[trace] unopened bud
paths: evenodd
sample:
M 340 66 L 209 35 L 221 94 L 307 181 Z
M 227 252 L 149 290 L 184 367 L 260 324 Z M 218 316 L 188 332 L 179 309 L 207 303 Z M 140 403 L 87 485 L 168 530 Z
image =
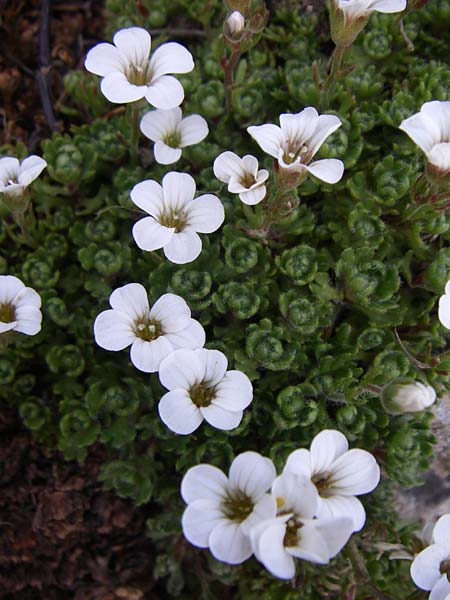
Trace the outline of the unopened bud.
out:
M 387 412 L 394 414 L 398 414 L 414 412 L 419 412 L 431 406 L 436 401 L 436 392 L 432 386 L 408 379 L 400 379 L 389 384 L 383 389 L 382 396 L 382 403 Z
M 226 22 L 230 33 L 234 36 L 239 34 L 243 31 L 245 24 L 245 18 L 239 11 L 235 11 L 231 13 Z

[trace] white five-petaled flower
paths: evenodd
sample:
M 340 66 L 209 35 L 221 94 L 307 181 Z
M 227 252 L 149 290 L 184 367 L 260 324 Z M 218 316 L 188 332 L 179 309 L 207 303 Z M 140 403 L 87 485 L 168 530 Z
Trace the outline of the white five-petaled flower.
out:
M 266 194 L 266 187 L 265 183 L 269 176 L 269 172 L 265 169 L 259 170 L 258 160 L 253 155 L 245 155 L 242 159 L 233 152 L 228 151 L 219 155 L 215 160 L 213 166 L 214 175 L 221 181 L 228 184 L 228 191 L 232 193 L 238 193 L 241 201 L 248 205 L 255 205 L 262 201 Z
M 353 530 L 353 520 L 349 517 L 314 518 L 318 510 L 318 496 L 315 487 L 306 477 L 287 473 L 276 479 L 272 487 L 272 494 L 276 499 L 279 514 L 275 517 L 257 524 L 250 530 L 251 544 L 256 557 L 276 578 L 291 579 L 295 573 L 294 557 L 320 564 L 325 564 L 339 552 L 347 542 Z
M 411 565 L 411 576 L 414 582 L 420 589 L 427 590 L 431 590 L 430 600 L 444 600 L 450 593 L 450 583 L 449 579 L 450 567 L 450 514 L 445 514 L 437 522 L 433 530 L 432 539 L 433 543 L 417 555 Z
M 375 11 L 383 13 L 394 13 L 402 11 L 406 8 L 407 0 L 334 0 L 335 5 L 344 12 L 346 19 L 350 20 L 354 20 L 359 18 L 368 16 Z
M 431 101 L 423 104 L 419 112 L 402 121 L 399 128 L 407 134 L 425 154 L 432 173 L 438 176 L 450 175 L 450 101 Z
M 156 372 L 164 358 L 177 348 L 201 348 L 205 341 L 205 332 L 199 322 L 191 318 L 191 311 L 183 298 L 174 294 L 163 294 L 150 309 L 147 293 L 144 287 L 138 283 L 130 283 L 114 290 L 109 299 L 112 309 L 101 312 L 97 317 L 94 324 L 94 335 L 96 343 L 105 350 L 118 351 L 131 345 L 130 358 L 134 366 L 144 372 Z
M 441 296 L 439 300 L 438 315 L 439 320 L 443 326 L 450 330 L 450 279 L 445 286 L 445 293 Z
M 432 386 L 416 381 L 401 378 L 390 383 L 384 388 L 381 395 L 382 403 L 386 410 L 392 414 L 398 414 L 410 412 L 418 412 L 424 410 L 432 405 L 436 399 L 436 392 Z
M 0 278 L 0 334 L 10 331 L 15 331 L 29 335 L 35 335 L 41 330 L 42 314 L 40 310 L 41 304 L 41 299 L 38 293 L 33 289 L 25 286 L 21 280 L 14 276 L 8 275 L 2 275 Z
M 186 435 L 197 429 L 204 419 L 212 426 L 224 430 L 235 429 L 242 420 L 243 410 L 252 402 L 253 390 L 250 380 L 243 372 L 236 370 L 227 371 L 228 362 L 226 356 L 218 351 L 201 348 L 197 350 L 178 350 L 169 355 L 159 366 L 159 377 L 161 382 L 169 391 L 161 399 L 158 406 L 159 415 L 168 428 L 176 433 Z
M 315 436 L 309 450 L 299 449 L 290 454 L 287 461 L 283 472 L 307 476 L 315 485 L 319 493 L 318 517 L 352 517 L 354 531 L 358 531 L 363 527 L 366 517 L 364 507 L 355 496 L 370 492 L 378 485 L 380 477 L 380 469 L 375 459 L 369 452 L 359 449 L 348 450 L 348 442 L 343 434 L 335 430 L 324 430 Z
M 224 207 L 217 197 L 211 194 L 206 194 L 194 199 L 196 189 L 195 180 L 189 175 L 184 173 L 170 172 L 163 177 L 162 186 L 152 180 L 147 180 L 137 184 L 131 191 L 131 200 L 140 208 L 150 215 L 136 222 L 132 231 L 136 243 L 142 250 L 151 251 L 162 248 L 166 257 L 172 262 L 179 264 L 184 264 L 195 260 L 201 252 L 202 243 L 198 233 L 212 233 L 220 227 L 224 220 Z
M 101 86 L 102 93 L 110 101 L 116 103 L 125 103 L 137 101 L 145 97 L 150 104 L 160 109 L 170 109 L 181 104 L 184 97 L 184 91 L 180 81 L 168 74 L 190 72 L 194 67 L 192 55 L 185 47 L 177 43 L 171 42 L 163 44 L 157 48 L 150 58 L 151 42 L 151 36 L 146 30 L 138 27 L 130 27 L 116 32 L 113 38 L 113 44 L 105 43 L 96 44 L 88 53 L 85 62 L 85 66 L 87 70 L 102 77 Z
M 280 114 L 280 126 L 269 124 L 248 127 L 247 130 L 265 152 L 276 158 L 281 169 L 306 176 L 307 172 L 328 183 L 336 183 L 342 178 L 344 167 L 342 161 L 335 159 L 323 159 L 310 163 L 313 158 L 326 138 L 339 128 L 343 124 L 336 115 L 319 115 L 316 109 L 312 107 L 308 107 L 296 114 Z
M 189 469 L 182 480 L 181 489 L 182 498 L 188 505 L 183 514 L 182 523 L 183 532 L 188 541 L 194 545 L 203 548 L 209 548 L 214 557 L 219 560 L 231 564 L 240 564 L 253 554 L 248 536 L 249 530 L 261 520 L 273 517 L 276 513 L 276 501 L 267 492 L 276 476 L 275 468 L 271 461 L 255 452 L 249 451 L 237 456 L 232 462 L 228 477 L 218 468 L 208 464 L 201 464 Z
M 8 195 L 15 196 L 21 195 L 24 191 L 26 187 L 30 185 L 32 181 L 36 179 L 47 165 L 45 160 L 35 155 L 31 155 L 19 163 L 18 159 L 14 157 L 5 157 L 0 159 L 0 193 L 4 193 Z
M 155 142 L 154 149 L 154 156 L 157 163 L 164 164 L 170 164 L 178 161 L 182 154 L 182 148 L 191 145 L 196 144 L 203 140 L 208 134 L 208 126 L 206 120 L 199 115 L 193 115 L 183 118 L 181 109 L 178 106 L 170 110 L 159 110 L 151 111 L 144 115 L 140 123 L 140 128 L 143 134 L 149 139 Z

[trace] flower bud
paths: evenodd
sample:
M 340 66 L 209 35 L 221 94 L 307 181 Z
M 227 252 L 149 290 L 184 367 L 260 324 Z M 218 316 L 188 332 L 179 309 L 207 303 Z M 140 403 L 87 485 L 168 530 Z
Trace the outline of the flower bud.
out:
M 245 19 L 243 15 L 239 11 L 235 10 L 235 11 L 231 13 L 226 21 L 226 25 L 230 34 L 233 36 L 238 36 L 243 30 L 245 26 Z
M 383 406 L 388 413 L 397 414 L 412 412 L 419 412 L 431 406 L 436 401 L 436 393 L 433 387 L 427 384 L 411 380 L 404 378 L 390 383 L 383 389 L 381 398 Z

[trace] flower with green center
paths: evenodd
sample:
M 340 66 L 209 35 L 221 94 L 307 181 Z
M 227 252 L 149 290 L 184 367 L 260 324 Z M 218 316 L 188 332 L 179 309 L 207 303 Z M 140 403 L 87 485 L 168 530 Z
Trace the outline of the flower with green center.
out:
M 158 410 L 162 421 L 175 433 L 186 435 L 196 430 L 204 419 L 212 426 L 224 430 L 236 429 L 242 419 L 244 409 L 252 402 L 253 390 L 250 380 L 243 372 L 236 370 L 227 371 L 228 360 L 224 354 L 216 350 L 201 349 L 195 350 L 178 350 L 169 355 L 161 364 L 159 371 L 160 382 L 169 390 L 160 400 Z
M 135 205 L 151 215 L 141 219 L 134 224 L 132 232 L 137 245 L 143 250 L 152 251 L 162 248 L 166 257 L 172 262 L 179 264 L 191 262 L 199 256 L 202 248 L 202 243 L 198 233 L 212 233 L 220 227 L 224 220 L 224 209 L 220 199 L 211 194 L 206 194 L 194 199 L 196 188 L 195 181 L 191 176 L 185 173 L 169 172 L 163 178 L 161 187 L 156 181 L 146 180 L 135 185 L 131 192 L 131 198 Z
M 172 164 L 179 160 L 182 154 L 182 149 L 187 146 L 196 144 L 203 140 L 208 134 L 208 126 L 206 120 L 199 115 L 193 115 L 183 118 L 181 109 L 178 106 L 170 110 L 157 110 L 146 113 L 141 120 L 140 124 L 140 128 L 143 134 L 149 139 L 155 142 L 154 149 L 154 156 L 157 163 L 164 164 Z
M 327 564 L 346 544 L 353 530 L 353 522 L 350 516 L 316 518 L 319 498 L 315 487 L 307 477 L 286 473 L 276 479 L 272 486 L 272 495 L 275 499 L 278 509 L 277 516 L 260 522 L 250 529 L 250 540 L 256 558 L 275 576 L 284 579 L 291 579 L 295 574 L 295 566 L 294 557 L 320 564 Z
M 170 109 L 181 104 L 184 98 L 184 90 L 180 82 L 168 73 L 186 73 L 192 71 L 194 64 L 191 53 L 184 47 L 177 43 L 171 42 L 160 45 L 150 58 L 151 42 L 151 36 L 146 30 L 138 27 L 131 27 L 115 32 L 113 39 L 113 44 L 105 43 L 96 44 L 88 53 L 85 62 L 85 66 L 88 71 L 102 77 L 101 86 L 101 91 L 110 102 L 119 103 L 135 102 L 145 97 L 150 104 L 160 109 Z
M 183 298 L 174 294 L 163 294 L 150 309 L 146 290 L 141 284 L 131 283 L 113 291 L 110 297 L 111 310 L 104 311 L 97 316 L 94 325 L 94 336 L 97 344 L 106 350 L 119 351 L 131 345 L 130 358 L 134 366 L 143 372 L 156 372 L 164 358 L 178 348 L 201 348 L 205 341 L 205 333 L 201 324 L 191 318 L 191 311 Z
M 182 519 L 183 533 L 190 543 L 201 548 L 209 548 L 215 559 L 231 564 L 241 564 L 253 554 L 248 536 L 249 530 L 263 520 L 274 517 L 277 509 L 275 500 L 268 492 L 276 476 L 274 465 L 270 460 L 255 452 L 249 451 L 236 456 L 231 465 L 228 478 L 220 469 L 208 464 L 201 464 L 189 469 L 182 480 L 181 489 L 182 498 L 188 505 L 184 512 Z
M 314 437 L 309 450 L 303 449 L 295 450 L 288 458 L 283 473 L 289 473 L 306 477 L 314 484 L 319 495 L 317 517 L 350 517 L 353 521 L 354 531 L 359 531 L 365 523 L 365 513 L 363 505 L 355 496 L 370 492 L 378 485 L 380 477 L 380 469 L 375 459 L 369 452 L 359 449 L 348 450 L 348 442 L 343 434 L 335 430 L 324 430 Z
M 422 590 L 431 590 L 430 600 L 445 600 L 450 593 L 450 514 L 445 514 L 437 521 L 432 534 L 432 544 L 427 547 L 417 555 L 411 565 L 411 576 L 415 584 Z
M 10 331 L 15 331 L 29 335 L 35 335 L 41 330 L 42 314 L 40 310 L 41 303 L 41 299 L 38 293 L 33 289 L 25 286 L 21 280 L 16 277 L 9 275 L 2 275 L 0 278 L 0 334 Z
M 298 174 L 300 183 L 309 173 L 321 180 L 331 184 L 337 183 L 342 177 L 344 169 L 342 161 L 335 159 L 324 159 L 312 162 L 311 161 L 327 137 L 339 128 L 343 124 L 336 115 L 319 115 L 316 109 L 312 107 L 308 107 L 296 114 L 280 114 L 280 126 L 269 124 L 248 127 L 247 130 L 263 150 L 277 160 L 281 171 Z

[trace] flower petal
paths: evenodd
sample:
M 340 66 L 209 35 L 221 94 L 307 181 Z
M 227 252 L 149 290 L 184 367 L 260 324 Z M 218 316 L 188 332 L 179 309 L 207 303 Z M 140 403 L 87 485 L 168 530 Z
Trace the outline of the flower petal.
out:
M 200 411 L 191 400 L 186 390 L 177 389 L 166 393 L 161 399 L 158 405 L 158 411 L 161 419 L 168 428 L 175 433 L 182 435 L 186 435 L 191 433 L 196 430 L 203 421 L 203 417 Z
M 337 159 L 322 159 L 305 166 L 305 167 L 313 176 L 329 184 L 335 184 L 342 178 L 344 171 L 344 163 Z
M 168 136 L 176 134 L 182 119 L 182 110 L 178 106 L 168 110 L 155 110 L 147 112 L 142 118 L 140 122 L 140 130 L 147 138 L 155 142 L 159 140 L 162 140 Z
M 314 132 L 309 138 L 307 144 L 309 149 L 312 153 L 312 156 L 314 156 L 325 140 L 328 137 L 342 125 L 341 121 L 336 115 L 319 115 Z
M 158 371 L 161 363 L 173 350 L 172 346 L 165 336 L 160 336 L 154 340 L 148 341 L 140 339 L 136 339 L 132 345 L 130 353 L 131 361 L 135 367 L 144 372 L 151 373 Z
M 148 315 L 149 309 L 148 297 L 145 289 L 140 283 L 130 283 L 114 290 L 111 295 L 109 301 L 112 308 L 126 314 L 134 321 Z
M 266 195 L 266 185 L 261 185 L 259 186 L 239 193 L 239 197 L 242 202 L 247 205 L 255 205 L 262 201 Z
M 200 411 L 207 422 L 212 426 L 218 429 L 225 430 L 231 430 L 235 428 L 240 424 L 243 415 L 242 411 L 230 411 L 215 405 L 213 401 L 208 407 L 200 407 Z
M 0 304 L 11 304 L 15 299 L 21 291 L 25 289 L 25 285 L 21 280 L 14 276 L 10 275 L 2 275 L 0 278 Z
M 207 548 L 209 544 L 209 537 L 213 530 L 224 520 L 224 516 L 218 501 L 214 499 L 203 498 L 194 501 L 188 505 L 183 514 L 181 523 L 184 536 L 192 544 L 198 547 Z
M 365 524 L 366 514 L 362 504 L 355 496 L 345 496 L 336 495 L 329 497 L 320 497 L 317 516 L 320 518 L 339 517 L 347 517 L 353 519 L 353 531 L 360 531 Z
M 253 397 L 253 387 L 248 377 L 243 372 L 236 370 L 231 370 L 226 372 L 223 378 L 216 386 L 216 392 L 213 404 L 224 409 L 234 411 L 241 411 L 251 404 Z
M 277 513 L 277 504 L 275 499 L 271 494 L 267 493 L 259 497 L 259 499 L 255 502 L 252 513 L 241 523 L 242 529 L 246 535 L 250 536 L 250 531 L 262 521 L 275 518 Z
M 129 82 L 125 75 L 120 72 L 115 71 L 107 74 L 101 81 L 101 90 L 103 94 L 110 102 L 117 103 L 127 103 L 136 101 L 142 99 L 146 93 L 148 87 L 144 85 L 135 85 Z
M 132 235 L 138 247 L 145 251 L 153 251 L 165 247 L 173 239 L 175 228 L 169 228 L 162 225 L 152 217 L 148 216 L 136 222 L 132 229 Z
M 282 473 L 293 473 L 297 475 L 303 475 L 308 478 L 311 478 L 313 471 L 312 461 L 310 451 L 303 449 L 299 449 L 294 451 L 289 455 Z
M 334 460 L 345 453 L 348 448 L 348 444 L 347 440 L 343 434 L 336 430 L 324 430 L 315 436 L 311 444 L 310 448 L 312 468 L 315 473 L 321 472 L 329 468 Z
M 441 546 L 450 550 L 450 514 L 445 514 L 439 518 L 433 530 L 433 541 Z
M 164 176 L 162 181 L 162 185 L 164 196 L 164 206 L 176 211 L 180 210 L 193 200 L 195 194 L 196 188 L 195 180 L 188 174 L 171 171 Z
M 204 366 L 196 351 L 188 349 L 179 349 L 172 352 L 161 364 L 159 370 L 159 378 L 162 385 L 171 391 L 178 389 L 188 390 L 193 385 L 203 380 L 205 370 Z
M 427 158 L 430 163 L 437 167 L 440 171 L 447 172 L 450 170 L 450 143 L 444 143 L 438 144 L 432 148 L 432 150 L 427 154 Z
M 168 75 L 164 75 L 151 82 L 151 84 L 145 89 L 145 97 L 149 103 L 159 109 L 167 110 L 179 106 L 182 102 L 184 98 L 184 90 L 182 85 L 175 77 Z
M 0 320 L 0 334 L 5 332 L 10 331 L 15 329 L 17 325 L 17 321 L 7 322 L 9 323 L 1 322 Z
M 314 520 L 314 525 L 316 529 L 322 536 L 328 548 L 329 558 L 331 559 L 339 553 L 348 541 L 353 531 L 353 519 L 349 516 L 345 517 L 331 518 L 320 518 Z
M 258 162 L 257 158 L 252 155 L 245 155 L 242 159 L 242 164 L 245 172 L 251 175 L 256 179 L 258 172 Z
M 417 555 L 411 565 L 410 572 L 412 578 L 414 582 L 420 589 L 427 590 L 431 590 L 441 577 L 440 566 L 441 562 L 448 559 L 448 556 L 444 548 L 434 543 L 433 545 L 429 546 Z
M 258 525 L 258 529 L 257 536 L 253 535 L 251 539 L 255 554 L 259 560 L 271 574 L 282 579 L 291 579 L 295 574 L 295 564 L 291 556 L 286 552 L 283 542 L 286 532 L 286 518 L 277 518 L 269 521 L 265 521 Z
M 248 133 L 254 138 L 263 151 L 276 158 L 278 158 L 279 150 L 283 148 L 285 141 L 285 137 L 280 127 L 273 124 L 266 124 L 258 126 L 252 126 L 247 128 Z
M 442 295 L 439 301 L 438 314 L 439 321 L 448 329 L 450 329 L 450 297 L 446 295 Z
M 211 552 L 216 559 L 229 564 L 240 564 L 249 558 L 253 553 L 249 540 L 238 523 L 226 520 L 218 524 L 213 530 L 209 538 L 209 547 Z
M 302 475 L 296 475 L 285 471 L 281 476 L 277 477 L 274 482 L 272 488 L 272 495 L 276 498 L 277 504 L 284 512 L 288 511 L 293 513 L 298 517 L 312 519 L 317 515 L 319 498 L 315 485 L 306 477 Z
M 46 161 L 40 157 L 35 155 L 31 155 L 21 162 L 18 179 L 18 183 L 25 186 L 29 185 L 32 181 L 38 177 L 42 171 L 47 165 Z
M 228 363 L 226 356 L 218 350 L 202 348 L 196 351 L 196 355 L 204 366 L 204 371 L 203 378 L 212 386 L 214 386 L 220 382 L 225 375 L 227 369 Z
M 176 42 L 169 42 L 161 45 L 155 50 L 150 60 L 149 68 L 153 79 L 159 78 L 164 75 L 174 73 L 186 73 L 194 70 L 194 63 L 192 55 L 187 48 Z
M 424 104 L 421 109 L 421 112 L 431 118 L 431 119 L 438 129 L 440 133 L 440 141 L 447 142 L 450 140 L 450 101 L 432 101 Z
M 197 258 L 201 252 L 202 244 L 200 237 L 193 230 L 186 230 L 174 234 L 172 239 L 164 248 L 164 254 L 170 261 L 176 264 L 185 264 L 191 262 Z
M 429 600 L 450 600 L 450 583 L 446 574 L 443 574 L 439 580 L 434 586 L 429 597 Z
M 304 522 L 298 533 L 297 542 L 295 546 L 286 547 L 286 552 L 292 556 L 318 564 L 327 564 L 330 558 L 327 544 L 324 538 L 315 526 L 315 521 Z
M 238 179 L 244 176 L 245 173 L 242 161 L 238 155 L 230 151 L 226 151 L 217 156 L 213 164 L 213 171 L 216 178 L 223 182 L 228 183 L 231 177 L 234 176 Z
M 101 347 L 107 350 L 114 351 L 118 351 L 127 347 L 135 341 L 136 337 L 133 330 L 133 322 L 129 315 L 115 310 L 107 310 L 100 313 L 95 320 L 94 325 L 94 334 L 95 342 Z
M 289 140 L 289 144 L 291 148 L 299 148 L 308 141 L 313 134 L 317 127 L 319 117 L 317 110 L 313 107 L 307 107 L 297 114 L 285 113 L 280 115 L 280 126 L 286 140 Z
M 433 118 L 424 112 L 420 112 L 415 114 L 401 122 L 399 129 L 405 132 L 423 152 L 428 153 L 432 148 L 432 147 L 441 141 L 441 133 L 437 123 L 434 122 Z
M 369 7 L 373 10 L 384 13 L 394 13 L 403 11 L 406 7 L 407 3 L 406 0 L 374 0 Z
M 182 154 L 182 150 L 179 148 L 173 148 L 169 146 L 159 139 L 155 144 L 153 149 L 155 160 L 157 163 L 165 165 L 172 164 L 176 162 L 181 158 Z
M 103 77 L 109 73 L 122 70 L 122 61 L 118 50 L 114 45 L 107 43 L 99 43 L 88 51 L 84 64 L 85 68 L 92 73 Z
M 162 295 L 153 305 L 150 311 L 150 318 L 158 321 L 161 323 L 164 334 L 176 332 L 183 330 L 189 324 L 191 316 L 191 312 L 185 300 L 176 294 L 168 293 Z
M 197 320 L 190 318 L 188 324 L 183 330 L 172 333 L 168 333 L 165 337 L 170 341 L 174 348 L 185 348 L 196 349 L 201 348 L 204 346 L 206 339 L 205 332 L 201 324 Z
M 346 452 L 335 460 L 331 466 L 332 476 L 331 474 L 332 485 L 329 489 L 338 494 L 346 496 L 364 494 L 370 492 L 378 485 L 380 478 L 380 469 L 373 455 L 366 451 L 359 449 L 353 449 Z
M 189 504 L 200 499 L 209 499 L 221 502 L 227 495 L 228 487 L 228 480 L 224 473 L 217 467 L 207 464 L 199 464 L 189 469 L 182 479 L 181 488 L 181 495 L 185 503 Z
M 194 115 L 184 118 L 181 122 L 178 131 L 181 139 L 180 144 L 181 148 L 198 143 L 207 137 L 209 131 L 207 123 L 205 119 L 199 115 Z
M 145 29 L 138 27 L 130 27 L 119 30 L 115 33 L 113 39 L 114 44 L 117 48 L 124 63 L 131 66 L 141 66 L 146 68 L 151 46 L 151 36 Z
M 272 461 L 256 452 L 248 451 L 237 455 L 230 466 L 229 477 L 230 483 L 234 489 L 242 491 L 256 503 L 270 488 L 276 477 L 276 471 Z
M 35 306 L 28 305 L 26 306 L 22 306 L 16 309 L 15 314 L 15 319 L 17 323 L 14 329 L 19 332 L 29 335 L 35 335 L 41 330 L 42 314 L 39 308 Z
M 190 202 L 186 208 L 188 216 L 188 225 L 195 231 L 201 233 L 211 233 L 217 230 L 222 224 L 225 217 L 224 208 L 218 197 L 211 194 L 206 194 L 194 199 Z
M 130 196 L 134 204 L 155 218 L 160 214 L 164 207 L 164 194 L 161 185 L 152 180 L 145 180 L 135 185 L 131 191 Z

